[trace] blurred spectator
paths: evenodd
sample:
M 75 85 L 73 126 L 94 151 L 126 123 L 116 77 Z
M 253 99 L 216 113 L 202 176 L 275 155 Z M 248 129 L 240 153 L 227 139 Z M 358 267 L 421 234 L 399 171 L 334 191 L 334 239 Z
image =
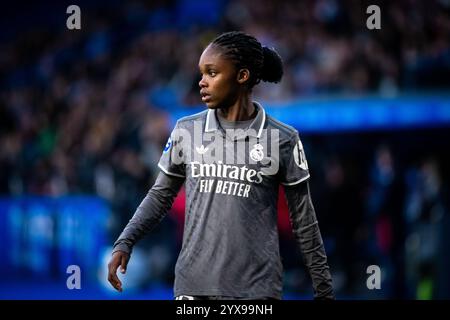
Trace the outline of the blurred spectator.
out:
M 383 284 L 386 295 L 392 297 L 400 297 L 403 290 L 403 271 L 402 273 L 404 235 L 402 214 L 403 210 L 403 189 L 401 172 L 390 148 L 385 145 L 380 145 L 375 153 L 375 158 L 370 173 L 369 186 L 366 203 L 367 204 L 365 221 L 368 238 L 367 245 L 366 260 L 380 267 L 384 275 Z
M 441 256 L 448 244 L 448 229 L 449 213 L 446 201 L 448 194 L 442 181 L 438 163 L 435 159 L 428 159 L 417 168 L 412 168 L 408 174 L 407 178 L 408 193 L 407 191 L 405 216 L 407 229 L 406 249 L 407 265 L 406 272 L 411 296 L 418 299 L 441 299 L 449 297 L 449 289 L 448 262 L 447 255 Z

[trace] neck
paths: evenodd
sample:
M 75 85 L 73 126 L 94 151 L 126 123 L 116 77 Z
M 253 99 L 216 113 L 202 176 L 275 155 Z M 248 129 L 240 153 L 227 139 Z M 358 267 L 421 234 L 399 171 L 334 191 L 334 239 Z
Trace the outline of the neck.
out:
M 219 109 L 218 111 L 222 117 L 229 121 L 242 121 L 249 120 L 255 117 L 255 113 L 256 109 L 251 100 L 251 95 L 246 95 L 241 97 L 232 105 L 226 109 Z

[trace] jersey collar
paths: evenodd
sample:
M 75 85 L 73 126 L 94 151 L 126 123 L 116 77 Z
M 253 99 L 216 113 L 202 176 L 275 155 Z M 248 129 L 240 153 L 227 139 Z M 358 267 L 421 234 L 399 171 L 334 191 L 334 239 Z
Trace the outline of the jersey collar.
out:
M 263 129 L 266 121 L 266 114 L 264 109 L 259 102 L 254 101 L 254 103 L 257 108 L 257 114 L 255 118 L 251 124 L 250 123 L 249 129 L 255 129 L 253 130 L 249 130 L 247 134 L 260 138 Z M 215 115 L 216 110 L 209 109 L 206 118 L 205 128 L 205 132 L 211 132 L 219 129 L 219 125 L 216 114 Z

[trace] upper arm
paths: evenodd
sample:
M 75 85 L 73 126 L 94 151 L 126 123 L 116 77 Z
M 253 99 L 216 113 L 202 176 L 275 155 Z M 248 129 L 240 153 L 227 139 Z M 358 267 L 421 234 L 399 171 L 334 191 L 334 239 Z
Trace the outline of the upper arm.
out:
M 182 186 L 185 181 L 185 177 L 179 177 L 172 175 L 167 174 L 163 171 L 160 171 L 156 179 L 153 189 L 158 190 L 162 190 L 162 189 L 166 190 L 171 191 L 171 193 L 176 195 L 178 193 Z
M 176 125 L 171 133 L 166 144 L 164 148 L 158 164 L 158 167 L 167 175 L 179 178 L 185 178 L 185 151 L 183 147 L 183 130 L 184 129 L 180 128 L 178 121 Z
M 281 166 L 280 169 L 280 183 L 286 186 L 293 186 L 301 183 L 306 180 L 310 177 L 308 165 L 306 157 L 302 143 L 300 139 L 297 130 L 289 139 L 288 143 L 284 144 L 280 149 Z

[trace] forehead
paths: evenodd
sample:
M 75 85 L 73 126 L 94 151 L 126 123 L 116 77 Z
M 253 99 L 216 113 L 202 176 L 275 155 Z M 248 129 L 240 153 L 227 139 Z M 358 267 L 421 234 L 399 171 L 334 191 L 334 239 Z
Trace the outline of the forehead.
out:
M 223 55 L 219 48 L 209 45 L 203 52 L 199 60 L 199 68 L 201 68 L 208 65 L 213 65 L 217 67 L 227 67 L 232 65 L 230 60 L 226 59 Z

